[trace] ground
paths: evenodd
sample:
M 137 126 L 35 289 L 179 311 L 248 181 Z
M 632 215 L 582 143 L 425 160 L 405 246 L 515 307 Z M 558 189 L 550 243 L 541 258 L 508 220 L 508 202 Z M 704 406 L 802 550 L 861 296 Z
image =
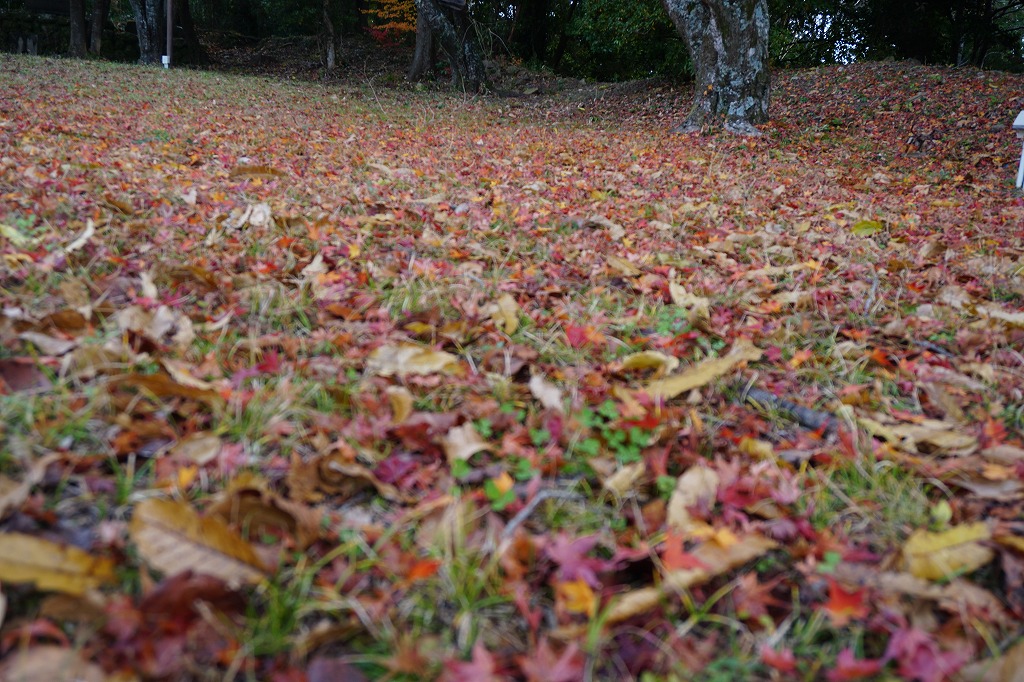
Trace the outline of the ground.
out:
M 670 134 L 692 99 L 686 87 L 657 82 L 610 86 L 518 77 L 513 96 L 471 97 L 405 84 L 396 70 L 354 67 L 335 75 L 177 70 L 0 55 L 0 340 L 0 665 L 8 679 L 51 679 L 74 664 L 81 679 L 683 680 L 779 679 L 1009 679 L 1024 651 L 1016 640 L 1024 610 L 1024 406 L 1024 197 L 1012 184 L 1020 147 L 1008 125 L 1024 104 L 1021 75 L 892 63 L 775 72 L 771 120 L 759 138 Z

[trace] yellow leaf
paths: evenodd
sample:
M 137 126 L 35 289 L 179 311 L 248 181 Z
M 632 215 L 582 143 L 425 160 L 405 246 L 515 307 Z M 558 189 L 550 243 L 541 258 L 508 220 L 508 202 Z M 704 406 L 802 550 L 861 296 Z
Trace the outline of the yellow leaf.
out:
M 172 575 L 188 570 L 220 578 L 230 585 L 258 582 L 264 577 L 265 569 L 252 546 L 219 519 L 211 517 L 203 518 L 187 504 L 171 500 L 147 499 L 136 506 L 129 532 L 141 555 L 152 567 L 168 575 Z
M 413 397 L 411 393 L 407 388 L 400 386 L 391 386 L 386 389 L 386 394 L 393 412 L 392 423 L 399 424 L 405 421 L 411 414 L 413 410 Z
M 651 397 L 667 400 L 704 385 L 729 372 L 744 361 L 755 361 L 761 358 L 762 352 L 748 341 L 742 339 L 737 341 L 726 356 L 707 360 L 680 373 L 669 377 L 651 382 L 645 389 Z
M 39 590 L 54 591 L 78 595 L 112 581 L 114 577 L 114 563 L 111 559 L 92 555 L 76 547 L 62 545 L 21 533 L 2 533 L 0 537 L 0 581 L 19 583 L 33 583 Z
M 603 481 L 602 487 L 617 497 L 622 497 L 633 490 L 636 485 L 643 477 L 646 472 L 646 467 L 644 461 L 640 461 L 632 464 L 625 465 Z
M 635 277 L 640 275 L 644 272 L 631 262 L 623 258 L 610 254 L 606 256 L 606 263 L 621 274 L 628 277 Z
M 991 539 L 991 533 L 984 521 L 954 527 L 942 532 L 931 532 L 921 529 L 914 532 L 904 545 L 903 556 L 906 568 L 910 573 L 920 578 L 935 580 L 947 579 L 961 573 L 970 572 L 988 563 L 994 556 L 993 550 L 979 543 Z
M 500 494 L 505 494 L 514 487 L 514 479 L 506 472 L 502 472 L 500 475 L 491 479 L 494 483 L 495 487 Z
M 568 613 L 583 614 L 593 618 L 596 611 L 597 599 L 592 589 L 585 580 L 579 578 L 575 580 L 556 583 L 556 596 Z
M 506 292 L 486 308 L 496 326 L 506 334 L 510 335 L 515 332 L 518 327 L 518 318 L 520 307 L 513 297 Z
M 366 368 L 368 372 L 382 376 L 403 376 L 413 374 L 421 375 L 453 372 L 458 366 L 458 357 L 446 352 L 433 350 L 412 344 L 403 343 L 396 345 L 384 345 L 374 350 L 367 359 Z
M 881 231 L 885 227 L 880 221 L 872 220 L 859 220 L 851 229 L 852 233 L 858 236 L 869 236 Z
M 738 448 L 742 453 L 757 459 L 771 460 L 775 458 L 774 448 L 770 442 L 743 436 L 738 444 Z
M 621 361 L 621 365 L 624 370 L 641 369 L 655 369 L 658 375 L 664 374 L 675 370 L 679 364 L 679 358 L 656 351 L 644 351 L 626 355 Z

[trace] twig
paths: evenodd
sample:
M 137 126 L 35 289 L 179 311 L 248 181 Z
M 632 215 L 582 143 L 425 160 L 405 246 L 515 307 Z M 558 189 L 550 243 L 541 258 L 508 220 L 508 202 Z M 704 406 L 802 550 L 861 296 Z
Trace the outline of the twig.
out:
M 580 494 L 564 490 L 552 489 L 545 489 L 537 493 L 509 522 L 506 526 L 501 535 L 501 544 L 510 541 L 515 532 L 537 508 L 542 502 L 550 499 L 573 500 L 580 501 L 584 499 Z

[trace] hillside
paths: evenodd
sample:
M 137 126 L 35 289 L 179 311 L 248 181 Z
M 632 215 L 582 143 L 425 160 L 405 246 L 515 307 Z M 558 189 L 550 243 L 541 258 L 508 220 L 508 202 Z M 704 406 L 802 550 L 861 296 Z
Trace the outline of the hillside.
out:
M 1014 680 L 1024 606 L 1024 195 L 1012 185 L 1021 148 L 1009 125 L 1024 105 L 1024 76 L 892 62 L 775 73 L 771 122 L 759 138 L 672 135 L 691 94 L 670 84 L 541 83 L 537 95 L 471 98 L 411 87 L 366 69 L 328 83 L 0 55 L 0 657 L 0 677 L 43 680 L 75 662 L 83 679 L 442 680 L 808 679 Z

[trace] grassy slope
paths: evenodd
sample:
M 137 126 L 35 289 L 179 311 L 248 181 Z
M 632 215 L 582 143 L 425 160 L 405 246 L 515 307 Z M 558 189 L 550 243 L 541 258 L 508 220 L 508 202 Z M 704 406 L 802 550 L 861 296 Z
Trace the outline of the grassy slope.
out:
M 138 598 L 154 580 L 125 526 L 139 502 L 153 494 L 181 497 L 200 510 L 223 498 L 240 468 L 258 472 L 275 519 L 259 531 L 237 524 L 274 564 L 273 577 L 215 637 L 193 613 L 176 674 L 220 679 L 226 671 L 266 680 L 273 670 L 304 669 L 301 647 L 318 621 L 343 623 L 328 649 L 375 675 L 454 674 L 477 641 L 479 665 L 516 678 L 560 658 L 570 674 L 618 680 L 642 670 L 683 677 L 702 667 L 710 679 L 749 679 L 770 674 L 760 648 L 793 649 L 808 680 L 833 667 L 842 648 L 877 658 L 909 621 L 928 632 L 926 651 L 983 656 L 1013 631 L 1007 613 L 1021 608 L 1020 557 L 1007 542 L 969 584 L 1000 593 L 1003 605 L 980 615 L 877 584 L 883 570 L 901 571 L 899 546 L 914 529 L 988 520 L 1001 536 L 1017 537 L 1022 405 L 1022 198 L 1010 186 L 1018 147 L 1007 125 L 1024 103 L 1021 76 L 874 63 L 776 74 L 772 121 L 760 140 L 670 135 L 689 98 L 682 89 L 596 90 L 597 96 L 481 100 L 376 87 L 372 81 L 322 85 L 0 55 L 0 208 L 2 272 L 0 471 L 22 481 L 36 456 L 59 453 L 28 500 L 10 504 L 0 528 L 76 544 L 115 559 L 120 570 L 107 595 L 128 595 L 138 619 L 156 618 Z M 661 583 L 668 499 L 675 477 L 701 461 L 720 474 L 716 503 L 699 511 L 719 532 L 774 537 L 780 546 L 754 563 L 603 629 L 600 619 L 619 596 Z M 724 353 L 741 337 L 766 351 L 761 359 L 655 409 L 641 391 L 651 370 L 623 370 L 619 361 L 632 352 L 654 349 L 690 365 Z M 778 413 L 741 404 L 737 384 L 758 387 L 813 409 L 842 412 L 847 436 L 822 439 Z M 373 371 L 374 348 L 408 339 L 458 356 L 457 372 L 399 376 Z M 125 645 L 94 619 L 76 642 L 106 670 L 162 673 L 157 656 Z M 298 463 L 334 459 L 373 471 L 402 491 L 325 481 Z M 465 420 L 490 444 L 466 463 L 449 466 L 441 437 Z M 571 496 L 545 501 L 527 518 L 511 550 L 501 544 L 503 527 L 534 493 L 530 480 Z M 601 492 L 602 473 L 641 457 L 648 466 L 622 500 Z M 40 600 L 25 586 L 9 593 L 8 632 L 38 613 Z M 870 425 L 902 427 L 927 417 L 942 422 L 942 437 L 897 438 Z M 846 615 L 822 566 L 838 561 L 861 577 L 844 579 L 854 604 Z M 566 412 L 543 408 L 526 386 L 533 373 L 557 386 Z M 327 520 L 297 547 L 300 513 L 285 504 L 312 507 Z M 180 444 L 198 434 L 214 437 L 213 461 L 196 463 Z M 511 335 L 488 306 L 504 293 L 519 306 Z M 675 304 L 670 282 L 709 300 L 706 316 Z M 569 560 L 557 547 L 592 534 L 597 548 Z M 155 626 L 135 631 L 160 651 L 180 645 Z M 174 313 L 170 331 L 145 317 L 160 301 Z M 163 360 L 206 382 L 199 396 Z M 96 230 L 79 248 L 64 251 L 89 222 Z M 404 395 L 412 398 L 413 416 L 396 426 Z M 242 217 L 265 202 L 274 220 Z M 502 497 L 503 471 L 522 483 Z M 74 343 L 60 350 L 27 331 Z M 912 657 L 896 648 L 890 672 Z M 578 562 L 597 575 L 580 583 Z

